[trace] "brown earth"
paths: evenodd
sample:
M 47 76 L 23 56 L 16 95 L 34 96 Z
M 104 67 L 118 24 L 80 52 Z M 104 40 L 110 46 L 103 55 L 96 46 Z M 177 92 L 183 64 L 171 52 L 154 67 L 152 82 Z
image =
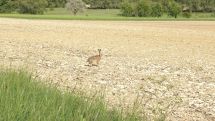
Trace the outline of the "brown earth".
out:
M 128 108 L 132 107 L 134 102 L 138 103 L 138 111 L 142 112 L 141 114 L 146 115 L 150 120 L 155 119 L 163 114 L 167 115 L 166 120 L 181 121 L 215 121 L 215 22 L 211 21 L 182 21 L 164 21 L 160 22 L 144 21 L 140 22 L 126 21 L 62 21 L 6 19 L 0 18 L 0 65 L 16 68 L 25 67 L 32 71 L 35 75 L 42 79 L 49 80 L 48 82 L 62 89 L 71 90 L 81 90 L 87 93 L 94 93 L 99 91 L 104 94 L 106 100 L 109 106 Z M 102 59 L 98 67 L 91 67 L 85 66 L 88 57 L 97 53 L 98 48 L 102 48 Z

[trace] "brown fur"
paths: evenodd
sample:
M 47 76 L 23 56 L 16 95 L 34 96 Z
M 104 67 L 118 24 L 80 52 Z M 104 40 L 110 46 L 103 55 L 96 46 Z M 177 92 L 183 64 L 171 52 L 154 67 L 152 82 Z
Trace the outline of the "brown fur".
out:
M 98 49 L 99 54 L 94 56 L 89 57 L 87 61 L 88 62 L 90 66 L 98 66 L 99 63 L 101 59 L 101 49 Z

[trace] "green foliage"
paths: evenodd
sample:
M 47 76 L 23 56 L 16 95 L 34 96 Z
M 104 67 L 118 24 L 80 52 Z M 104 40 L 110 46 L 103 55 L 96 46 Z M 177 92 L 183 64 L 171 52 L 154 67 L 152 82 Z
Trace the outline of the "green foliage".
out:
M 70 11 L 75 15 L 79 12 L 83 12 L 85 8 L 85 3 L 81 0 L 68 0 L 66 4 L 66 8 Z
M 184 4 L 190 8 L 192 12 L 212 12 L 214 10 L 215 6 L 215 0 L 175 0 L 178 2 L 182 4 Z
M 145 17 L 150 15 L 150 8 L 148 4 L 148 3 L 143 0 L 139 0 L 138 2 L 132 2 L 132 3 L 128 1 L 124 1 L 122 4 L 121 9 L 123 17 L 124 16 L 132 16 Z
M 183 11 L 182 16 L 186 18 L 190 18 L 192 16 L 191 12 L 184 12 Z
M 18 6 L 17 8 L 19 13 L 23 13 L 36 14 L 42 14 L 46 11 L 47 1 L 45 0 L 33 0 L 35 1 L 31 0 L 19 0 L 18 2 Z
M 135 15 L 135 16 L 144 17 L 151 15 L 150 14 L 150 9 L 148 3 L 143 0 L 140 0 L 137 4 L 134 10 L 136 11 L 134 11 Z
M 161 17 L 163 14 L 163 12 L 161 4 L 157 3 L 154 5 L 152 5 L 152 9 L 151 16 L 156 17 Z
M 168 13 L 167 12 L 169 11 L 170 3 L 175 1 L 171 0 L 162 0 L 161 2 L 164 12 Z
M 157 1 L 155 4 L 151 2 L 143 0 L 137 0 L 134 2 L 125 2 L 123 3 L 121 9 L 123 17 L 124 16 L 133 16 L 146 17 L 150 16 L 155 17 L 161 17 L 163 15 L 163 11 L 166 11 L 169 14 L 167 15 L 174 16 L 176 19 L 181 10 L 180 6 L 175 1 L 171 0 L 162 0 L 162 5 Z M 131 5 L 134 4 L 133 6 Z M 163 9 L 164 7 L 164 10 Z
M 180 13 L 177 8 L 181 7 L 182 12 L 188 11 L 193 12 L 211 12 L 215 11 L 215 0 L 126 0 L 126 2 L 123 0 L 83 0 L 83 3 L 84 2 L 92 8 L 98 9 L 99 8 L 104 9 L 117 8 L 121 8 L 121 15 L 126 16 L 139 16 L 143 17 L 147 16 L 158 17 L 162 16 L 163 13 L 167 13 L 170 17 L 171 16 L 177 17 L 179 15 L 174 13 Z M 45 12 L 46 8 L 50 8 L 50 10 L 52 10 L 57 7 L 65 7 L 67 0 L 0 0 L 0 13 L 8 13 L 17 12 L 21 13 L 38 14 L 42 14 Z M 74 11 L 73 14 L 75 13 Z
M 122 2 L 122 0 L 111 0 L 111 3 L 109 7 L 107 8 L 109 9 L 113 8 L 114 9 L 119 9 Z
M 46 8 L 47 7 L 51 8 L 58 7 L 63 7 L 65 5 L 66 1 L 67 0 L 0 0 L 0 13 L 5 13 L 16 12 L 14 11 L 21 13 L 38 14 L 43 14 L 45 12 Z
M 201 5 L 200 7 L 201 1 L 202 0 L 190 0 L 190 5 L 193 12 L 195 11 L 196 12 L 201 11 Z
M 48 4 L 48 6 L 46 7 L 53 8 L 60 7 L 64 7 L 67 1 L 68 0 L 47 0 Z
M 116 8 L 120 8 L 120 6 L 122 2 L 122 0 L 83 0 L 85 3 L 91 5 L 91 8 L 98 9 L 107 9 Z
M 15 0 L 0 0 L 0 13 L 10 13 L 14 11 L 15 11 L 15 10 L 17 6 L 16 5 L 17 1 Z
M 169 3 L 168 9 L 167 13 L 168 11 L 168 15 L 173 17 L 177 18 L 177 17 L 180 13 L 181 12 L 181 8 L 178 3 L 174 2 L 170 2 L 172 3 Z
M 131 16 L 129 17 L 133 16 L 133 10 L 132 6 L 128 1 L 124 1 L 121 6 L 121 11 L 123 16 L 126 16 L 128 17 Z
M 125 116 L 115 110 L 108 110 L 106 106 L 101 99 L 95 97 L 93 98 L 88 98 L 85 96 L 79 95 L 72 93 L 65 92 L 63 93 L 52 87 L 47 87 L 35 80 L 28 74 L 22 71 L 21 72 L 11 71 L 2 71 L 1 69 L 0 74 L 0 120 L 3 121 L 71 121 L 69 120 L 76 121 L 137 121 L 139 120 L 134 112 Z
M 205 0 L 201 1 L 201 7 L 202 7 L 204 12 L 212 12 L 215 8 L 214 9 L 215 5 L 215 0 Z

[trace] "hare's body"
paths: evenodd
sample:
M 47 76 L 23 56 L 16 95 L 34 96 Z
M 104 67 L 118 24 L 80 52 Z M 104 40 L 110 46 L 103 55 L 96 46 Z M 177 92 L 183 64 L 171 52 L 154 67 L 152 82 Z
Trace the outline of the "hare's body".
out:
M 88 58 L 87 62 L 88 62 L 90 66 L 97 66 L 99 63 L 101 59 L 101 49 L 98 49 L 99 53 L 99 55 L 92 56 Z

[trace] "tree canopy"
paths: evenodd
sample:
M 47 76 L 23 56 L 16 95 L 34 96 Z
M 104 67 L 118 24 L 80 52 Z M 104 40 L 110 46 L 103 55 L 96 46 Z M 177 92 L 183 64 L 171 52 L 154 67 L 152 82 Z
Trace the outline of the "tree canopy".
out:
M 83 0 L 83 2 L 90 6 L 91 9 L 104 9 L 121 8 L 125 7 L 124 3 L 130 4 L 127 6 L 129 10 L 127 11 L 131 13 L 131 8 L 134 9 L 136 8 L 140 11 L 142 11 L 141 15 L 145 16 L 147 9 L 152 12 L 153 12 L 153 16 L 154 15 L 160 11 L 160 6 L 153 6 L 156 4 L 160 4 L 163 11 L 168 13 L 169 9 L 171 8 L 170 5 L 175 6 L 176 3 L 183 11 L 188 10 L 191 12 L 211 12 L 215 11 L 215 0 L 141 0 L 143 4 L 147 4 L 146 6 L 142 4 L 143 5 L 139 4 L 140 6 L 137 5 L 140 0 Z M 66 4 L 68 0 L 0 0 L 0 12 L 5 13 L 15 12 L 26 13 L 37 14 L 41 14 L 48 8 L 65 7 Z M 132 16 L 133 15 L 137 13 L 132 12 Z M 149 4 L 149 8 L 145 7 Z M 137 6 L 135 8 L 134 4 L 136 4 Z M 144 11 L 142 10 L 145 9 Z

